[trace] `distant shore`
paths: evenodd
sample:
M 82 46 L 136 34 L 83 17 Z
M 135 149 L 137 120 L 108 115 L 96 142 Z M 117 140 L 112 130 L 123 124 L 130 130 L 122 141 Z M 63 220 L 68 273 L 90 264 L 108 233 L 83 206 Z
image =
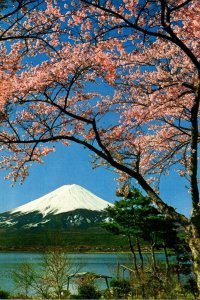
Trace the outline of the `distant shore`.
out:
M 105 253 L 112 254 L 128 254 L 132 255 L 131 251 L 127 249 L 123 250 L 119 249 L 106 249 L 102 250 L 96 249 L 82 249 L 84 248 L 79 249 L 78 247 L 74 249 L 70 249 L 67 247 L 39 247 L 33 248 L 35 247 L 25 248 L 19 248 L 12 247 L 8 248 L 0 249 L 0 253 L 11 252 L 15 253 L 14 252 L 18 253 L 21 252 L 28 253 L 26 252 L 33 253 L 42 253 L 48 251 L 50 251 L 56 248 L 58 249 L 62 249 L 64 253 L 65 252 L 71 254 L 107 254 Z M 146 254 L 150 254 L 150 250 L 146 248 L 141 251 Z M 161 255 L 163 252 L 162 250 L 158 250 L 154 252 L 158 254 L 160 253 Z M 136 253 L 138 253 L 137 250 Z
M 123 250 L 106 250 L 108 249 L 102 250 L 92 250 L 74 249 L 70 249 L 63 247 L 55 247 L 61 249 L 65 252 L 68 253 L 77 253 L 84 254 L 82 253 L 91 254 L 89 253 L 93 254 L 110 253 L 112 254 L 117 253 L 124 253 L 128 254 L 129 252 L 131 255 L 131 252 L 127 250 L 121 251 Z M 7 252 L 35 252 L 42 253 L 40 252 L 50 251 L 56 248 L 52 247 L 48 247 L 28 248 L 16 248 L 12 247 L 10 248 L 0 249 L 0 253 Z

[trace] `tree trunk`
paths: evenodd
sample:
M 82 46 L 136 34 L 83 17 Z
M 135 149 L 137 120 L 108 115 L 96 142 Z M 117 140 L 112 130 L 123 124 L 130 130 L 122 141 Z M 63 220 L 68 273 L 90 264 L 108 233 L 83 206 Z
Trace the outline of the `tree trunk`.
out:
M 138 251 L 141 262 L 141 270 L 143 270 L 144 266 L 144 261 L 141 249 L 140 242 L 137 236 L 136 240 Z
M 153 271 L 156 271 L 157 267 L 156 262 L 155 253 L 154 249 L 155 251 L 155 244 L 154 242 L 151 246 L 151 251 L 152 259 L 152 263 Z
M 131 238 L 129 235 L 128 238 L 130 249 L 133 255 L 133 261 L 135 270 L 137 275 L 139 275 L 137 264 L 137 259 L 134 248 L 132 243 Z
M 166 272 L 168 275 L 169 269 L 169 257 L 168 256 L 166 244 L 164 242 L 163 247 L 165 256 L 166 264 Z
M 196 226 L 195 221 L 193 218 L 189 227 L 189 246 L 191 250 L 193 261 L 193 270 L 196 276 L 197 286 L 199 296 L 200 294 L 200 230 L 199 226 Z
M 198 125 L 199 127 L 198 120 L 199 109 L 200 95 L 200 79 L 199 77 L 198 86 L 196 92 L 196 96 L 193 105 L 191 109 L 191 144 L 190 165 L 190 183 L 192 202 L 192 212 L 193 216 L 197 216 L 199 209 L 199 200 L 198 179 L 198 142 L 199 134 Z
M 190 183 L 192 202 L 192 216 L 190 220 L 189 231 L 189 247 L 190 247 L 193 259 L 193 269 L 196 275 L 198 294 L 200 297 L 200 206 L 198 184 L 198 137 L 199 139 L 198 122 L 199 107 L 200 99 L 200 69 L 199 74 L 198 83 L 195 94 L 195 99 L 193 105 L 191 109 L 191 143 L 190 166 Z

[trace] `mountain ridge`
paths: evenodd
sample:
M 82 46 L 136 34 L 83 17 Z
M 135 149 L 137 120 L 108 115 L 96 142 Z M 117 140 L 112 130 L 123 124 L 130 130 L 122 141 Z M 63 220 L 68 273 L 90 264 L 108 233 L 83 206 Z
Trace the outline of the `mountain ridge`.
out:
M 75 184 L 69 185 L 64 185 L 49 193 L 45 195 L 27 203 L 22 205 L 7 212 L 12 214 L 17 213 L 25 213 L 29 212 L 38 211 L 45 216 L 50 213 L 57 214 L 72 211 L 78 209 L 86 209 L 95 211 L 104 210 L 107 206 L 112 204 L 102 199 L 91 192 L 80 186 Z
M 45 249 L 53 247 L 61 247 L 67 251 L 71 252 L 96 251 L 121 251 L 126 248 L 125 237 L 120 236 L 116 236 L 108 232 L 101 226 L 101 222 L 107 220 L 108 215 L 104 208 L 112 204 L 96 196 L 92 193 L 81 187 L 76 185 L 69 185 L 68 187 L 64 186 L 35 200 L 29 202 L 14 209 L 0 214 L 0 251 L 42 251 Z M 58 205 L 63 203 L 64 199 L 68 199 L 68 203 L 65 207 L 65 213 L 58 209 L 50 205 L 52 201 Z M 70 195 L 73 195 L 74 190 L 76 197 L 64 197 L 63 193 L 67 193 L 71 190 Z M 44 202 L 41 211 L 40 208 L 41 202 Z M 70 202 L 75 202 L 74 205 Z M 46 206 L 48 202 L 49 207 Z M 39 199 L 41 201 L 35 201 Z
M 0 228 L 9 229 L 23 229 L 38 228 L 42 229 L 46 228 L 50 229 L 55 228 L 65 229 L 75 227 L 82 227 L 93 226 L 105 220 L 107 216 L 105 209 L 107 206 L 112 204 L 102 199 L 91 192 L 80 186 L 75 184 L 70 185 L 65 185 L 41 197 L 4 213 L 0 214 Z

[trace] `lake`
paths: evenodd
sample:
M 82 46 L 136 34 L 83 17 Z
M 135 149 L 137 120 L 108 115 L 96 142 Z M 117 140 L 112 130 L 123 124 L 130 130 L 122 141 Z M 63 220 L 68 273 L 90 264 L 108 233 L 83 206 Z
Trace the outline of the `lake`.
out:
M 126 254 L 113 254 L 109 253 L 103 254 L 95 254 L 67 254 L 70 263 L 80 267 L 80 272 L 86 271 L 99 273 L 105 275 L 116 276 L 116 271 L 118 263 L 121 264 L 128 264 L 130 260 L 130 255 Z M 15 252 L 0 252 L 0 288 L 8 291 L 12 293 L 15 289 L 14 283 L 12 279 L 12 271 L 17 270 L 19 264 L 23 262 L 27 262 L 36 265 L 40 265 L 42 262 L 42 258 L 41 254 L 37 253 Z
M 66 254 L 71 264 L 79 267 L 81 272 L 85 271 L 98 273 L 114 277 L 117 275 L 117 268 L 118 264 L 130 265 L 130 254 L 124 254 L 102 253 L 96 254 L 94 253 L 90 254 L 85 254 L 79 253 L 77 254 Z M 27 262 L 32 264 L 38 267 L 42 262 L 42 258 L 41 254 L 37 253 L 21 252 L 0 252 L 0 288 L 8 291 L 12 294 L 15 290 L 14 283 L 12 277 L 12 271 L 17 270 L 19 264 L 23 262 Z M 163 254 L 157 254 L 157 260 L 163 260 L 164 258 Z M 105 282 L 101 280 L 100 286 L 105 287 Z

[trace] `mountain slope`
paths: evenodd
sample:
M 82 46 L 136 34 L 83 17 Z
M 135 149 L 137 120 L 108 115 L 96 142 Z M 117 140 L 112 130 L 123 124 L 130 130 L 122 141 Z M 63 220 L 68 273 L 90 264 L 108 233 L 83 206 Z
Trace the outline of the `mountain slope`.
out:
M 101 199 L 85 189 L 76 185 L 65 185 L 42 197 L 4 213 L 0 214 L 0 250 L 5 251 L 9 250 L 26 251 L 42 251 L 47 248 L 56 246 L 60 246 L 67 250 L 76 252 L 81 251 L 123 251 L 126 247 L 125 237 L 113 235 L 101 227 L 99 223 L 105 220 L 107 216 L 105 209 L 110 203 Z
M 80 186 L 74 184 L 72 185 L 65 185 L 42 197 L 23 205 L 2 214 L 0 214 L 0 228 L 9 229 L 28 229 L 33 228 L 42 229 L 46 228 L 51 229 L 65 229 L 74 227 L 85 228 L 102 222 L 106 217 L 105 209 L 110 203 L 102 199 Z
M 36 211 L 40 213 L 44 216 L 51 214 L 58 214 L 66 212 L 73 211 L 77 209 L 85 209 L 95 211 L 101 211 L 105 209 L 110 203 L 104 200 L 103 200 L 84 188 L 75 184 L 70 185 L 65 185 L 42 197 L 14 209 L 10 211 L 11 214 L 18 213 L 28 213 Z

